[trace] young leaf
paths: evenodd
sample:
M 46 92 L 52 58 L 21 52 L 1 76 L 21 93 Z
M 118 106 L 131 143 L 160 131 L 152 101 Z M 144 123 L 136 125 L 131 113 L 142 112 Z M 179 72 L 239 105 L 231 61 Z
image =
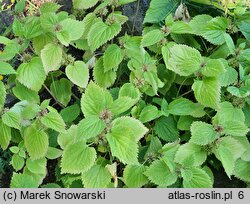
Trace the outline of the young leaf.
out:
M 46 78 L 46 75 L 41 61 L 39 57 L 33 57 L 29 63 L 24 63 L 20 65 L 17 71 L 17 80 L 22 84 L 30 89 L 35 91 L 38 92 L 41 88 Z
M 60 103 L 62 103 L 65 107 L 70 101 L 72 92 L 71 94 L 71 90 L 72 86 L 70 82 L 70 81 L 64 78 L 61 78 L 61 79 L 57 81 L 53 81 L 50 86 L 50 89 L 52 93 Z
M 139 121 L 133 118 L 127 117 L 122 117 L 115 119 L 112 123 L 112 127 L 110 133 L 106 136 L 110 146 L 111 150 L 113 156 L 115 156 L 124 163 L 127 164 L 136 164 L 138 163 L 137 158 L 138 147 L 137 143 L 139 140 L 141 138 L 147 133 L 148 129 Z
M 59 134 L 57 140 L 58 143 L 62 149 L 64 149 L 70 144 L 72 144 L 76 142 L 77 141 L 76 139 L 78 136 L 78 126 L 74 125 L 71 126 L 71 127 L 64 132 Z
M 89 70 L 87 66 L 84 62 L 80 61 L 75 61 L 73 65 L 69 65 L 67 66 L 65 71 L 67 76 L 73 83 L 82 88 L 86 88 L 87 85 L 89 80 Z
M 51 160 L 57 159 L 57 158 L 61 157 L 62 153 L 62 150 L 52 147 L 49 147 L 48 150 L 46 157 L 47 158 Z
M 41 53 L 41 57 L 44 69 L 47 75 L 50 71 L 54 71 L 59 69 L 61 65 L 62 57 L 62 55 L 63 51 L 60 45 L 54 44 L 53 43 L 49 43 L 42 49 Z
M 139 99 L 141 95 L 139 89 L 134 86 L 134 85 L 130 83 L 126 83 L 120 88 L 119 93 L 119 98 L 122 97 L 129 97 L 136 100 L 136 101 L 139 100 Z
M 73 3 L 73 7 L 76 9 L 86 9 L 90 8 L 94 6 L 98 3 L 99 0 L 74 0 Z
M 66 147 L 63 153 L 61 164 L 61 169 L 62 173 L 79 174 L 87 171 L 93 166 L 96 159 L 96 152 L 94 148 L 93 147 L 89 147 L 84 143 L 86 142 L 80 142 L 72 144 L 71 144 L 67 146 Z
M 188 174 L 190 176 L 185 176 L 183 180 L 183 187 L 186 188 L 212 188 L 213 186 L 212 180 L 211 179 L 207 173 L 202 169 L 197 167 L 192 167 L 192 168 L 184 170 L 182 173 L 182 175 Z
M 149 106 L 144 107 L 141 112 L 139 120 L 143 123 L 145 123 L 153 120 L 159 117 L 159 115 L 160 117 L 159 112 L 157 107 L 152 105 L 147 105 Z
M 82 180 L 85 188 L 106 188 L 110 182 L 112 177 L 108 170 L 104 167 L 100 165 L 94 165 L 86 172 L 82 174 Z
M 150 181 L 159 186 L 169 186 L 175 183 L 176 182 L 178 177 L 177 177 L 176 173 L 171 173 L 166 163 L 162 160 L 156 160 L 151 164 L 144 174 L 147 176 Z
M 93 25 L 92 25 L 90 30 L 88 34 L 88 43 L 92 51 L 94 51 L 104 44 L 105 43 L 115 37 L 121 30 L 121 24 L 117 23 L 114 23 L 110 25 L 108 25 L 101 20 L 99 20 Z
M 1 119 L 0 120 L 0 145 L 3 150 L 5 150 L 8 146 L 11 140 L 11 128 L 5 125 Z
M 213 126 L 204 122 L 198 121 L 192 123 L 191 128 L 190 127 L 192 138 L 191 136 L 190 142 L 194 143 L 198 145 L 207 145 L 213 142 L 218 136 Z
M 29 154 L 31 159 L 34 160 L 42 158 L 46 156 L 49 144 L 48 136 L 44 131 L 40 130 L 35 126 L 37 125 L 33 125 L 28 127 L 24 130 L 24 143 L 27 150 Z
M 102 111 L 109 108 L 112 104 L 113 103 L 113 99 L 110 93 L 106 90 L 100 87 L 92 82 L 90 82 L 88 86 L 85 91 L 85 92 L 82 96 L 81 103 L 81 107 L 82 111 L 86 117 L 93 115 L 99 116 Z
M 118 115 L 128 110 L 134 105 L 135 105 L 136 102 L 137 101 L 131 98 L 126 96 L 121 96 L 123 97 L 120 97 L 114 101 L 110 108 L 110 109 L 113 114 L 114 115 Z
M 144 173 L 147 169 L 147 167 L 140 165 L 127 165 L 124 170 L 123 175 L 124 181 L 127 187 L 132 188 L 139 188 L 148 183 L 148 179 L 147 178 L 144 174 Z
M 60 132 L 64 132 L 65 130 L 65 126 L 66 126 L 61 116 L 57 111 L 57 110 L 51 107 L 48 108 L 49 112 L 49 113 L 46 114 L 46 115 L 41 118 L 41 122 L 45 127 L 50 128 L 56 131 Z
M 80 122 L 78 125 L 78 131 L 76 139 L 79 140 L 86 140 L 90 138 L 96 137 L 98 135 L 104 130 L 106 126 L 104 122 L 97 116 L 92 115 L 94 116 L 89 116 L 80 121 Z
M 142 41 L 141 43 L 143 47 L 148 47 L 157 43 L 163 39 L 164 37 L 164 33 L 159 29 L 155 29 L 150 31 L 144 35 L 143 36 Z
M 15 170 L 16 171 L 18 171 L 22 169 L 25 163 L 24 159 L 20 156 L 18 154 L 14 154 L 12 157 L 11 162 L 11 164 Z
M 193 85 L 192 86 L 193 92 L 194 90 L 195 97 L 199 103 L 200 103 L 205 106 L 216 109 L 218 109 L 220 100 L 220 86 L 218 80 L 214 78 L 205 78 L 204 80 L 200 81 L 199 80 L 195 81 Z
M 122 61 L 124 57 L 124 52 L 120 47 L 115 44 L 111 44 L 105 51 L 103 58 L 104 72 L 106 72 L 112 69 L 113 69 L 117 68 Z
M 200 68 L 201 60 L 201 55 L 199 51 L 191 47 L 184 45 L 175 45 L 170 48 L 170 57 L 168 61 L 164 63 L 166 63 L 166 67 L 169 69 L 182 76 L 189 76 L 191 75 Z

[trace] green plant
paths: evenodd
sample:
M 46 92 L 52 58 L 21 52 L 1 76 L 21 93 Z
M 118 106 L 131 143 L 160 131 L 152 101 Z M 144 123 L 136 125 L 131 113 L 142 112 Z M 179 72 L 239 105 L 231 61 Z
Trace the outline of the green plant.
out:
M 0 55 L 0 74 L 6 76 L 0 83 L 0 106 L 1 110 L 0 129 L 0 144 L 2 149 L 9 149 L 13 154 L 11 163 L 15 171 L 11 180 L 11 187 L 143 187 L 213 187 L 214 180 L 211 168 L 216 167 L 215 162 L 221 165 L 229 178 L 233 176 L 250 183 L 249 171 L 250 167 L 250 148 L 249 139 L 250 113 L 249 40 L 249 12 L 246 6 L 236 4 L 229 10 L 215 2 L 209 4 L 217 16 L 197 13 L 193 9 L 193 18 L 189 12 L 188 5 L 202 6 L 199 1 L 186 1 L 184 5 L 181 1 L 152 0 L 144 20 L 144 29 L 141 36 L 130 36 L 124 30 L 128 18 L 120 12 L 119 7 L 135 0 L 75 0 L 73 15 L 61 10 L 59 5 L 51 2 L 43 4 L 34 16 L 17 15 L 12 26 L 14 37 L 0 36 L 2 51 Z M 47 170 L 47 162 L 55 162 L 54 179 L 48 184 L 42 182 L 52 173 Z M 4 107 L 6 96 L 11 94 L 20 100 L 12 107 Z M 22 13 L 23 5 L 17 4 L 15 10 Z

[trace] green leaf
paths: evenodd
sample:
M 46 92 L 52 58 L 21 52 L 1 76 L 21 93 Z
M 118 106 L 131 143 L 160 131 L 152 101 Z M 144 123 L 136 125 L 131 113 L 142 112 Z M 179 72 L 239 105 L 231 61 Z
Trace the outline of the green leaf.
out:
M 10 187 L 13 188 L 38 188 L 38 184 L 32 177 L 32 176 L 25 174 L 26 173 L 20 174 L 14 173 L 12 177 Z
M 119 98 L 122 97 L 129 97 L 136 100 L 137 101 L 138 101 L 141 95 L 139 89 L 134 86 L 134 85 L 130 83 L 126 83 L 120 88 L 119 93 Z
M 175 10 L 178 6 L 180 2 L 181 1 L 175 0 L 153 0 L 150 2 L 150 6 L 146 13 L 146 15 L 144 19 L 144 23 L 158 23 L 163 20 L 171 13 L 175 11 Z
M 183 187 L 186 188 L 212 188 L 213 186 L 212 180 L 211 179 L 209 175 L 204 170 L 197 167 L 192 167 L 194 168 L 187 169 L 182 172 L 182 175 L 187 175 L 189 176 L 185 176 L 183 180 Z
M 110 25 L 108 25 L 101 20 L 98 20 L 97 22 L 92 25 L 90 30 L 88 34 L 88 43 L 92 51 L 94 51 L 97 49 L 105 43 L 115 37 L 121 30 L 121 24 L 117 23 L 114 23 Z
M 152 105 L 147 105 L 149 106 L 144 107 L 141 112 L 140 115 L 140 116 L 139 120 L 143 123 L 145 123 L 153 120 L 159 117 L 159 115 L 160 117 L 159 112 L 157 107 Z
M 82 174 L 82 180 L 85 188 L 106 188 L 110 182 L 112 177 L 108 170 L 104 167 L 100 165 L 94 165 L 93 167 L 86 172 Z
M 208 60 L 204 62 L 205 66 L 201 68 L 201 72 L 204 76 L 211 77 L 217 77 L 224 73 L 225 72 L 225 68 L 223 62 L 219 59 L 208 59 Z
M 180 117 L 177 124 L 177 128 L 180 130 L 190 130 L 190 127 L 191 125 L 196 119 L 191 116 L 180 116 Z
M 41 57 L 44 69 L 47 75 L 50 71 L 54 71 L 59 69 L 61 65 L 62 59 L 62 55 L 63 51 L 60 45 L 55 44 L 51 43 L 49 43 L 42 49 L 41 53 Z
M 235 166 L 238 167 L 234 169 L 234 175 L 238 178 L 246 182 L 250 182 L 250 176 L 249 172 L 250 166 L 250 162 L 244 161 L 239 159 L 235 162 Z
M 102 87 L 107 88 L 113 85 L 115 81 L 117 76 L 116 75 L 116 71 L 112 70 L 106 71 L 106 73 L 103 64 L 103 58 L 100 58 L 96 63 L 94 69 L 94 79 L 97 84 Z
M 15 87 L 14 86 L 12 90 L 15 96 L 20 100 L 25 100 L 31 103 L 38 103 L 36 104 L 40 103 L 40 98 L 37 92 L 30 89 L 18 82 L 16 82 L 16 86 Z
M 74 105 L 68 106 L 61 111 L 60 114 L 65 122 L 67 123 L 68 122 L 73 122 L 80 114 L 80 109 L 79 105 L 75 104 Z
M 137 101 L 131 98 L 126 96 L 121 96 L 123 97 L 120 97 L 114 101 L 110 108 L 111 111 L 113 115 L 118 115 L 122 113 L 127 111 L 128 110 L 133 106 L 134 106 Z
M 225 72 L 221 74 L 220 74 L 219 78 L 220 84 L 222 87 L 226 87 L 234 83 L 235 83 L 238 78 L 238 72 L 234 69 L 235 68 L 227 67 Z
M 157 43 L 161 41 L 164 37 L 164 33 L 159 29 L 155 29 L 150 31 L 149 32 L 144 35 L 143 35 L 141 44 L 142 44 L 143 47 L 148 47 Z
M 69 65 L 67 66 L 65 71 L 67 76 L 73 83 L 82 88 L 86 88 L 87 85 L 89 80 L 89 70 L 87 66 L 84 62 L 80 61 L 75 61 L 73 65 Z
M 249 128 L 244 124 L 245 123 L 239 120 L 230 120 L 232 121 L 227 121 L 224 123 L 223 124 L 223 129 L 224 127 L 223 133 L 227 135 L 242 137 L 247 136 L 245 135 L 249 132 Z
M 26 166 L 30 172 L 34 173 L 35 174 L 46 174 L 47 169 L 46 168 L 47 160 L 44 158 L 35 160 L 31 160 L 29 157 L 26 161 Z
M 52 93 L 60 103 L 62 103 L 65 107 L 70 101 L 72 92 L 71 94 L 71 90 L 72 86 L 70 82 L 70 81 L 64 78 L 61 78 L 61 79 L 57 81 L 53 81 L 50 86 L 50 89 Z
M 46 2 L 42 4 L 40 8 L 40 12 L 43 14 L 44 13 L 57 12 L 60 8 L 61 6 L 57 4 L 54 2 Z
M 124 170 L 123 175 L 124 181 L 127 187 L 132 188 L 139 188 L 143 186 L 148 183 L 148 179 L 147 178 L 144 174 L 144 173 L 147 169 L 148 168 L 142 165 L 127 165 Z
M 93 166 L 96 159 L 96 152 L 94 148 L 93 147 L 89 147 L 84 143 L 86 142 L 76 142 L 78 143 L 67 145 L 63 153 L 61 164 L 61 169 L 62 173 L 79 174 L 87 171 Z
M 85 92 L 82 96 L 81 103 L 81 107 L 82 111 L 86 118 L 87 117 L 92 115 L 96 115 L 99 116 L 102 111 L 109 108 L 112 104 L 113 103 L 113 99 L 111 95 L 107 90 L 100 87 L 94 83 L 92 82 L 91 81 L 85 91 Z
M 204 122 L 198 121 L 192 123 L 191 128 L 190 127 L 192 138 L 191 136 L 190 142 L 194 143 L 198 145 L 207 145 L 213 142 L 218 136 L 218 135 L 214 129 L 215 128 L 211 125 Z
M 4 106 L 6 97 L 6 92 L 4 84 L 1 80 L 0 83 L 0 109 L 1 111 Z
M 72 144 L 76 142 L 77 141 L 76 139 L 78 136 L 78 126 L 74 125 L 71 126 L 71 127 L 64 132 L 59 134 L 57 140 L 58 143 L 62 149 L 64 149 L 70 144 Z
M 78 134 L 77 139 L 83 140 L 87 140 L 87 139 L 95 137 L 101 133 L 105 128 L 106 126 L 104 122 L 97 116 L 92 115 L 94 116 L 89 116 L 80 121 L 80 122 L 78 125 Z
M 200 81 L 199 80 L 195 81 L 193 85 L 192 86 L 193 92 L 194 90 L 195 97 L 199 103 L 207 107 L 218 109 L 220 100 L 220 86 L 218 80 L 214 78 L 205 78 L 204 80 Z
M 112 45 L 109 45 L 107 49 L 106 49 L 104 54 L 103 57 L 104 72 L 106 72 L 112 69 L 113 69 L 117 68 L 122 61 L 124 57 L 124 52 L 120 47 L 115 44 L 110 44 Z
M 174 115 L 178 115 L 182 116 L 186 115 L 190 115 L 194 117 L 201 117 L 205 115 L 205 111 L 202 109 L 204 109 L 202 105 L 193 103 L 193 102 L 188 99 L 184 98 L 179 98 L 174 100 L 169 104 L 168 109 L 169 113 L 173 114 Z
M 19 51 L 20 50 L 20 46 L 15 40 L 11 40 L 5 37 L 1 36 L 0 37 L 0 43 L 4 45 L 5 45 L 4 48 L 5 49 L 1 52 L 0 57 L 0 61 L 8 61 L 12 59 Z
M 57 111 L 57 110 L 51 107 L 48 108 L 49 112 L 45 116 L 41 117 L 41 122 L 45 127 L 50 128 L 56 131 L 60 132 L 64 132 L 65 130 L 65 126 L 66 126 L 64 122 L 62 117 L 61 116 Z
M 16 74 L 16 72 L 13 68 L 9 63 L 3 62 L 0 61 L 0 73 L 1 75 L 5 75 Z
M 139 140 L 141 138 L 146 134 L 148 130 L 140 121 L 133 118 L 127 117 L 122 117 L 115 119 L 112 123 L 112 127 L 110 133 L 107 134 L 107 139 L 109 143 L 111 149 L 112 155 L 117 157 L 122 162 L 126 164 L 136 164 L 138 163 L 137 159 L 138 147 L 137 143 Z
M 21 118 L 20 114 L 14 110 L 12 109 L 10 109 L 10 110 L 6 112 L 2 115 L 2 119 L 4 123 L 10 127 L 12 127 L 18 129 L 20 128 Z
M 21 170 L 24 166 L 25 162 L 24 159 L 17 154 L 15 154 L 12 156 L 11 163 L 11 164 L 15 170 L 16 171 L 17 171 Z
M 46 157 L 47 158 L 51 160 L 57 159 L 57 158 L 61 157 L 62 153 L 62 150 L 52 147 L 49 147 L 48 150 Z
M 176 126 L 176 123 L 173 117 L 169 116 L 170 117 L 162 117 L 159 119 L 155 121 L 155 125 L 154 129 L 156 133 L 158 136 L 159 137 L 165 141 L 170 142 L 172 142 L 178 139 L 179 138 L 179 134 L 178 130 Z
M 166 66 L 167 68 L 182 76 L 189 76 L 191 75 L 200 68 L 201 60 L 201 55 L 198 50 L 195 49 L 191 47 L 184 45 L 175 45 L 170 48 L 170 53 L 169 60 L 166 62 L 165 60 Z
M 164 161 L 165 160 L 156 160 L 151 164 L 144 174 L 147 176 L 150 181 L 159 186 L 169 186 L 175 183 L 176 182 L 178 177 L 177 177 L 176 173 L 172 173 L 169 169 L 167 165 Z
M 204 163 L 207 157 L 207 152 L 203 150 L 204 149 L 200 146 L 192 143 L 186 143 L 183 145 L 181 145 L 176 153 L 175 158 L 175 162 L 187 167 L 195 166 L 199 166 Z
M 40 90 L 46 78 L 46 75 L 41 61 L 39 57 L 33 57 L 29 63 L 24 63 L 20 65 L 17 71 L 17 80 L 22 84 L 28 88 L 37 92 Z
M 0 120 L 0 145 L 3 150 L 7 149 L 8 146 L 11 140 L 11 128 L 5 125 L 1 119 Z
M 57 31 L 57 25 L 59 21 L 58 18 L 58 16 L 54 13 L 48 12 L 50 13 L 45 13 L 40 16 L 40 20 L 42 28 L 46 31 L 48 32 L 52 32 L 52 33 Z
M 46 156 L 49 144 L 48 137 L 48 136 L 44 131 L 40 130 L 34 125 L 27 127 L 24 131 L 24 143 L 27 150 L 29 154 L 31 159 L 34 160 L 42 158 Z
M 73 7 L 76 9 L 86 9 L 90 8 L 94 6 L 98 3 L 99 0 L 73 0 Z
M 31 39 L 36 37 L 42 34 L 43 32 L 43 30 L 40 23 L 40 18 L 36 16 L 30 16 L 30 18 L 28 18 L 24 25 L 24 37 L 27 39 Z

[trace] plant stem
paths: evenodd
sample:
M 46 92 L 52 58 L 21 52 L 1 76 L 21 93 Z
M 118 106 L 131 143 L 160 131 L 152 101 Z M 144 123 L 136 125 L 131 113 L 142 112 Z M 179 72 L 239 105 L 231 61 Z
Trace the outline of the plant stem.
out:
M 43 84 L 43 86 L 46 90 L 52 97 L 60 107 L 65 108 L 65 106 L 59 102 L 49 89 L 46 85 Z

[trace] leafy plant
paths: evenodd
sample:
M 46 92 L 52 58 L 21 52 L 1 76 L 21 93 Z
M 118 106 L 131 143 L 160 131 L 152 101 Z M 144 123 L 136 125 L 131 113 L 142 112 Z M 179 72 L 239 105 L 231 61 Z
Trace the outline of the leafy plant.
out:
M 8 149 L 12 152 L 11 164 L 14 170 L 10 187 L 88 187 L 92 188 L 109 187 L 161 187 L 210 188 L 214 186 L 213 172 L 219 164 L 229 178 L 235 177 L 249 184 L 250 156 L 249 132 L 250 120 L 249 35 L 249 10 L 240 1 L 228 6 L 224 1 L 220 4 L 214 1 L 205 2 L 197 1 L 166 1 L 152 0 L 144 20 L 144 29 L 141 36 L 133 36 L 126 33 L 126 22 L 129 18 L 121 13 L 120 7 L 135 0 L 74 0 L 72 14 L 60 10 L 60 5 L 51 2 L 45 3 L 35 10 L 38 15 L 23 15 L 24 7 L 18 2 L 15 7 L 17 14 L 12 26 L 11 36 L 0 36 L 0 43 L 2 50 L 0 54 L 0 74 L 4 76 L 0 83 L 0 108 L 1 112 L 0 127 L 0 145 L 3 150 Z M 197 13 L 194 7 L 205 6 L 200 3 L 208 4 L 216 13 Z M 12 107 L 7 107 L 5 102 L 11 94 L 18 100 Z M 45 181 L 52 175 L 53 179 L 49 183 Z M 53 169 L 49 169 L 49 163 L 53 163 Z

